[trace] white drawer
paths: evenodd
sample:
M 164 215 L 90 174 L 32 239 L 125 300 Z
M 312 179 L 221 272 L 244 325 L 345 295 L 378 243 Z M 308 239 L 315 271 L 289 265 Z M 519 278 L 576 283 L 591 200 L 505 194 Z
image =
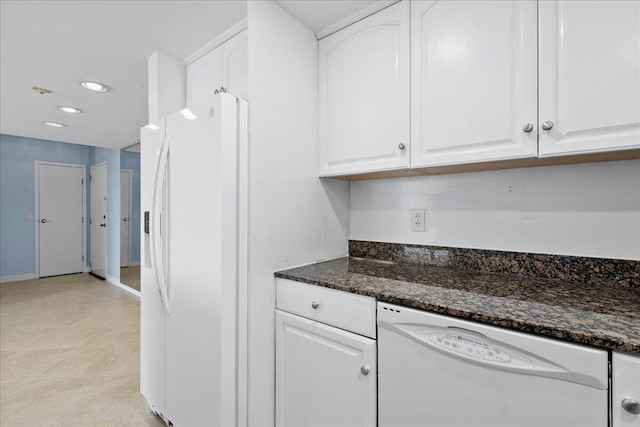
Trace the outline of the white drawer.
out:
M 374 298 L 289 280 L 276 278 L 276 305 L 278 309 L 363 335 L 375 339 L 376 335 L 376 302 Z

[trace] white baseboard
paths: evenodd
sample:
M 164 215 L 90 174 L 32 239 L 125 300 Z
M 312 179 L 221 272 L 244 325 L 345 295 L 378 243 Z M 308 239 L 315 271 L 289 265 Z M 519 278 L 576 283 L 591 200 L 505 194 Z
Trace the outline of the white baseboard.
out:
M 17 281 L 31 280 L 36 278 L 35 273 L 27 273 L 29 274 L 7 275 L 0 276 L 0 283 L 12 282 Z
M 113 285 L 133 294 L 139 297 L 140 297 L 140 292 L 121 283 L 118 278 L 115 277 L 108 274 L 106 276 L 106 281 Z

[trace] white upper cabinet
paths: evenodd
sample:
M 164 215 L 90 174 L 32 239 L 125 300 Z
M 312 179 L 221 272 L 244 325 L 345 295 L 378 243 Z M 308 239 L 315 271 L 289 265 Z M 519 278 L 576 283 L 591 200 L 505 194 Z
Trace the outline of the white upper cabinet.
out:
M 216 91 L 223 91 L 246 99 L 248 90 L 248 65 L 247 30 L 245 29 L 222 44 L 187 66 L 186 79 L 187 106 L 191 107 L 200 103 L 210 97 L 215 95 Z
M 495 1 L 440 0 L 440 1 L 411 1 L 411 167 L 423 167 L 531 157 L 537 157 L 537 42 L 536 38 L 537 4 L 535 0 Z
M 540 156 L 548 156 L 640 148 L 640 2 L 636 1 L 539 1 L 540 25 L 540 106 Z
M 226 92 L 247 100 L 248 84 L 248 42 L 247 31 L 246 29 L 223 44 L 222 49 L 222 84 Z
M 215 90 L 220 88 L 223 84 L 222 73 L 222 52 L 221 48 L 216 48 L 187 66 L 186 73 L 186 98 L 187 107 L 191 107 L 200 103 L 210 97 L 214 95 Z
M 320 127 L 320 176 L 331 176 L 382 170 L 405 169 L 409 167 L 409 1 L 403 1 L 387 8 L 319 41 Z

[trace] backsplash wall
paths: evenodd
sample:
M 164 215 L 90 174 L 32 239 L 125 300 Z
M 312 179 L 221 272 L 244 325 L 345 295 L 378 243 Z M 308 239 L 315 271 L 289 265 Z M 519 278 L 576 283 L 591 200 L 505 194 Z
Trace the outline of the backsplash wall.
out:
M 622 161 L 431 176 L 377 180 L 352 181 L 350 191 L 350 240 L 359 240 L 550 254 L 640 260 L 640 160 Z M 425 209 L 426 232 L 412 232 L 410 225 L 410 209 Z

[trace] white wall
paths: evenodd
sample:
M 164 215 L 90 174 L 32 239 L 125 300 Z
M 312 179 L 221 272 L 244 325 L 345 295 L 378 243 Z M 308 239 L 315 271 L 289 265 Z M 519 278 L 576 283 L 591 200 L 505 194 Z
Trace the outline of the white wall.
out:
M 349 186 L 347 182 L 324 180 L 317 179 L 318 159 L 318 66 L 317 41 L 311 31 L 269 1 L 250 1 L 248 5 L 250 151 L 249 180 L 249 277 L 248 281 L 249 343 L 249 426 L 268 426 L 274 424 L 275 281 L 272 272 L 281 269 L 347 255 Z
M 351 182 L 350 239 L 363 240 L 540 253 L 640 260 L 640 160 L 623 161 L 447 175 Z M 411 232 L 409 209 L 426 208 L 426 232 Z

